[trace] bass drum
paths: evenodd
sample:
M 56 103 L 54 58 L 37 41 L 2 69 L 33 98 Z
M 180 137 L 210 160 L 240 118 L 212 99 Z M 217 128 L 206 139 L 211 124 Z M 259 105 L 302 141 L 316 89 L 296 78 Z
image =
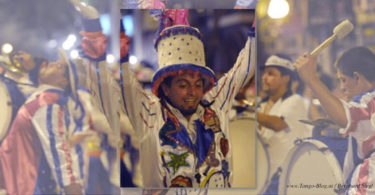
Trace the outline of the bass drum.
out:
M 251 194 L 261 194 L 264 192 L 266 184 L 269 179 L 270 164 L 269 160 L 269 156 L 266 148 L 263 142 L 257 134 L 256 131 L 256 124 L 254 118 L 238 118 L 229 123 L 230 133 L 230 137 L 232 149 L 233 159 L 233 177 L 232 188 L 249 188 L 247 189 L 241 189 L 244 193 Z M 235 189 L 234 192 L 241 193 Z
M 12 117 L 12 102 L 7 88 L 5 84 L 0 80 L 0 110 L 1 108 L 0 115 L 0 144 L 2 140 L 3 140 L 7 133 L 9 128 Z
M 282 172 L 279 181 L 279 194 L 313 194 L 311 195 L 320 194 L 344 194 L 346 191 L 339 188 L 345 183 L 340 163 L 335 155 L 335 149 L 326 145 L 323 141 L 312 139 L 298 140 L 296 145 L 290 150 L 282 167 Z

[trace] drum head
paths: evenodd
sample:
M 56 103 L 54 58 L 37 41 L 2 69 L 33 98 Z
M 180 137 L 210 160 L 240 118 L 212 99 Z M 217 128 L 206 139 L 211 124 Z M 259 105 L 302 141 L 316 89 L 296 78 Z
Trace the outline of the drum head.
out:
M 230 137 L 232 149 L 233 159 L 233 180 L 232 187 L 235 188 L 237 187 L 246 188 L 247 193 L 256 194 L 261 194 L 264 190 L 265 184 L 269 177 L 269 168 L 270 166 L 269 157 L 264 145 L 260 138 L 257 135 L 255 129 L 255 120 L 248 118 L 243 118 L 232 121 L 229 125 L 230 129 Z
M 340 166 L 333 153 L 333 152 L 328 149 L 327 145 L 320 141 L 316 140 L 303 140 L 295 146 L 292 149 L 288 154 L 282 168 L 282 172 L 280 176 L 279 190 L 279 194 L 338 194 L 334 191 L 338 189 L 339 184 L 344 184 L 343 175 Z
M 1 80 L 0 83 L 0 110 L 1 108 L 0 115 L 0 141 L 3 140 L 6 135 L 8 131 L 11 120 L 12 114 L 12 104 L 7 88 L 4 83 L 3 84 Z

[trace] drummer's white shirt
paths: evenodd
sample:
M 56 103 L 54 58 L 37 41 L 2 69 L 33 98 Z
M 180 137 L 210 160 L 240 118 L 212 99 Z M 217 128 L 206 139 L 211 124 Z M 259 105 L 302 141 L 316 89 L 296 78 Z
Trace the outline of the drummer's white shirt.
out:
M 263 127 L 260 130 L 258 127 L 258 132 L 261 137 L 267 146 L 266 148 L 269 153 L 271 166 L 270 171 L 272 176 L 280 165 L 281 167 L 288 152 L 294 145 L 295 140 L 303 138 L 308 137 L 312 129 L 298 120 L 306 120 L 308 112 L 304 103 L 304 99 L 300 95 L 294 94 L 284 99 L 281 98 L 275 102 L 268 114 L 271 115 L 282 117 L 289 127 L 277 132 L 276 132 L 271 129 Z M 262 102 L 258 111 L 260 112 L 264 112 L 266 102 Z

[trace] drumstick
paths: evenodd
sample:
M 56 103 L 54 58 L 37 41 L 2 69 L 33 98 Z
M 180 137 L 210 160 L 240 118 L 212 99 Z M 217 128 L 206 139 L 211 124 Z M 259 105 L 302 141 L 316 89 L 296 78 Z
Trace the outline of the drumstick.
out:
M 341 39 L 351 32 L 353 28 L 353 24 L 347 19 L 346 19 L 335 27 L 333 31 L 333 35 L 332 36 L 328 38 L 311 52 L 312 57 L 313 56 L 316 56 L 325 48 L 329 45 L 331 44 L 331 42 L 337 38 Z

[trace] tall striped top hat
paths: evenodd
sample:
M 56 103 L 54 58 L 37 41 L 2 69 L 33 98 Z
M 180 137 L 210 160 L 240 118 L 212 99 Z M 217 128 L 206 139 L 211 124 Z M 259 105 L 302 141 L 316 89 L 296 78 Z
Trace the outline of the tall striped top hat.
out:
M 215 85 L 217 80 L 213 72 L 210 68 L 206 67 L 205 60 L 204 48 L 202 40 L 202 36 L 198 29 L 184 25 L 179 25 L 166 28 L 160 33 L 155 42 L 155 47 L 158 54 L 159 69 L 155 73 L 152 80 L 152 92 L 157 96 L 159 96 L 158 91 L 159 87 L 166 77 L 177 75 L 180 70 L 189 70 L 195 72 L 200 72 L 204 82 L 204 92 L 208 91 Z

